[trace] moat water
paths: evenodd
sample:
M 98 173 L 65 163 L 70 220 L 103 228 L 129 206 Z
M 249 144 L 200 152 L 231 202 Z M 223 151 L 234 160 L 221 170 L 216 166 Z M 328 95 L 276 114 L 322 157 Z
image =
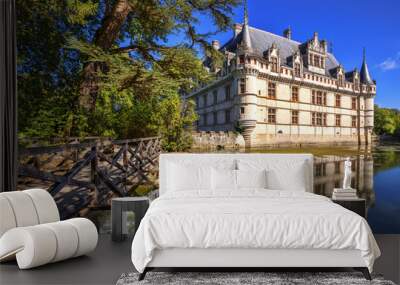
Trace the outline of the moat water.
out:
M 355 146 L 328 147 L 281 148 L 252 150 L 249 152 L 274 153 L 312 153 L 314 157 L 314 193 L 331 197 L 332 192 L 334 187 L 341 187 L 343 178 L 343 162 L 347 157 L 351 157 L 353 171 L 352 186 L 357 189 L 358 196 L 367 200 L 367 219 L 374 233 L 381 234 L 400 234 L 400 143 L 394 143 L 378 144 L 369 148 L 359 148 Z
M 253 149 L 248 152 L 261 153 L 312 153 L 314 156 L 314 193 L 331 197 L 333 188 L 342 186 L 344 162 L 347 157 L 350 157 L 352 164 L 352 187 L 357 189 L 357 193 L 360 198 L 365 198 L 367 205 L 367 219 L 372 229 L 375 234 L 400 234 L 400 143 L 381 144 L 375 145 L 368 148 L 358 148 L 357 146 L 323 147 L 281 148 L 275 148 Z M 110 232 L 111 228 L 110 221 L 110 211 L 94 211 L 88 215 L 99 225 L 101 232 Z M 128 216 L 128 227 L 129 231 L 134 230 L 133 217 Z M 231 152 L 222 150 L 221 152 Z

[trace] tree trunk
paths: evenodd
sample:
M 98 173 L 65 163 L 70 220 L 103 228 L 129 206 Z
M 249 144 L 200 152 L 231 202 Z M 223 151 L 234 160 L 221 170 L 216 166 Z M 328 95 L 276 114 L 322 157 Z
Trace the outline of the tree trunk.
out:
M 122 26 L 132 8 L 128 0 L 118 0 L 113 6 L 109 13 L 105 15 L 100 26 L 96 32 L 93 43 L 105 50 L 110 49 L 118 37 Z M 79 105 L 87 111 L 93 111 L 95 107 L 97 96 L 99 89 L 99 83 L 98 72 L 100 72 L 103 66 L 103 64 L 96 62 L 87 62 L 83 69 L 82 81 L 80 85 L 80 92 Z

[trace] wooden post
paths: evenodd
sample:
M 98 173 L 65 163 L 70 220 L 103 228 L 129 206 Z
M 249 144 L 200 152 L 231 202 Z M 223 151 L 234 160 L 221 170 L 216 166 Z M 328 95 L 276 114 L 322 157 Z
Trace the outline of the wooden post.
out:
M 127 187 L 128 171 L 129 167 L 128 158 L 128 146 L 129 148 L 128 142 L 124 142 L 126 143 L 122 146 L 124 148 L 123 153 L 123 163 L 125 171 L 124 174 L 124 180 L 123 189 L 126 194 L 128 192 Z
M 97 146 L 93 146 L 91 149 L 92 152 L 96 154 L 95 155 L 91 161 L 91 182 L 95 184 L 97 186 L 96 184 L 97 180 L 97 167 L 98 163 L 97 150 Z

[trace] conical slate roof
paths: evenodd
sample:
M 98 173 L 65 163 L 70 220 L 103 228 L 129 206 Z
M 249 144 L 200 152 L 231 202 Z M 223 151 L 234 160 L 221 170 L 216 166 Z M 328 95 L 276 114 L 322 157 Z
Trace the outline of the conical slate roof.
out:
M 363 55 L 363 60 L 360 72 L 360 79 L 361 83 L 368 84 L 374 84 L 374 83 L 370 75 L 368 68 L 367 62 L 366 61 L 365 50 L 364 48 Z
M 249 50 L 252 46 L 251 47 L 251 42 L 249 30 L 248 20 L 247 3 L 245 3 L 245 9 L 244 22 L 242 30 L 242 35 L 243 39 L 242 41 L 243 47 L 244 47 Z

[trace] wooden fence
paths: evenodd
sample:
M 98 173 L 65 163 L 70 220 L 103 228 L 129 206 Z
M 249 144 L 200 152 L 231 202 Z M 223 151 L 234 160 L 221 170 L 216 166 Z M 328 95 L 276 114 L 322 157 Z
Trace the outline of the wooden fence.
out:
M 78 215 L 78 213 L 94 207 L 108 207 L 111 197 L 131 195 L 133 190 L 139 185 L 152 183 L 156 182 L 158 170 L 158 158 L 161 151 L 160 138 L 156 137 L 149 138 L 122 140 L 97 140 L 83 143 L 77 142 L 64 145 L 26 148 L 20 150 L 20 157 L 18 189 L 38 187 L 47 189 L 56 200 L 62 219 Z

